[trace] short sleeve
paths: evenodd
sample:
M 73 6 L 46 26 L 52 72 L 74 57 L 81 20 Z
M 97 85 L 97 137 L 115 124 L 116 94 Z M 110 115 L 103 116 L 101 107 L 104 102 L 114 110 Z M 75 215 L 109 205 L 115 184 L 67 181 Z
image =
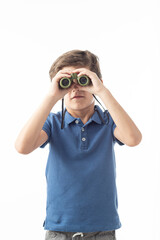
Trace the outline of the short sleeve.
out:
M 109 116 L 109 125 L 111 128 L 113 140 L 114 143 L 117 143 L 122 146 L 123 144 L 124 146 L 124 143 L 117 139 L 114 135 L 114 130 L 116 127 L 116 125 L 111 116 L 109 112 L 108 111 L 107 109 L 106 111 Z
M 125 144 L 123 143 L 114 136 L 114 130 L 116 127 L 116 125 L 113 121 L 112 128 L 113 141 L 118 143 L 118 144 L 122 146 L 123 145 Z
M 42 128 L 42 130 L 43 130 L 47 133 L 48 137 L 47 141 L 40 146 L 40 148 L 44 148 L 50 141 L 51 131 L 51 113 L 50 113 L 47 118 Z

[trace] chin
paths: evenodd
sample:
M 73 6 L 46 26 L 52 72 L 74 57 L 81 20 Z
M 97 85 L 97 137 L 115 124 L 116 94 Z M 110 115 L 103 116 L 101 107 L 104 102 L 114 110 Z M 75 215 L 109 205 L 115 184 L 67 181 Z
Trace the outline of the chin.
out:
M 69 107 L 70 109 L 77 110 L 81 110 L 91 107 L 92 104 L 87 105 L 89 104 L 79 104 L 81 103 L 72 105 L 70 103 Z

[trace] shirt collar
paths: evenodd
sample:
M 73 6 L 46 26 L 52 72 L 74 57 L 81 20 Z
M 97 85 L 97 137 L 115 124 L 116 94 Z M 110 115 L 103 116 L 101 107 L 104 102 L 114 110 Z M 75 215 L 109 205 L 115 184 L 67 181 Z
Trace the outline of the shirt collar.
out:
M 97 105 L 95 105 L 94 108 L 95 109 L 94 113 L 88 121 L 90 120 L 90 122 L 93 121 L 99 124 L 102 124 L 103 123 L 101 119 L 102 117 L 102 119 L 104 120 L 103 116 L 103 112 L 99 106 Z M 75 121 L 77 118 L 76 118 L 71 115 L 70 114 L 66 109 L 65 107 L 65 123 L 69 124 Z M 98 111 L 100 113 L 98 114 Z M 100 119 L 100 116 L 102 116 L 101 117 Z M 99 116 L 99 115 L 100 114 L 101 115 Z

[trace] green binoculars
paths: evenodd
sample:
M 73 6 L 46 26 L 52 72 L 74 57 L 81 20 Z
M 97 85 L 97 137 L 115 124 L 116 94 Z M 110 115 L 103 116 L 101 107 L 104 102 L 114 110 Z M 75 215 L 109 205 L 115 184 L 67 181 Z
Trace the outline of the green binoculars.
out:
M 86 86 L 90 84 L 91 82 L 90 78 L 88 76 L 84 75 L 78 77 L 77 74 L 78 73 L 72 73 L 71 76 L 71 78 L 69 78 L 65 77 L 61 78 L 59 84 L 60 88 L 69 88 L 73 82 L 73 79 L 77 79 L 78 84 L 82 86 Z

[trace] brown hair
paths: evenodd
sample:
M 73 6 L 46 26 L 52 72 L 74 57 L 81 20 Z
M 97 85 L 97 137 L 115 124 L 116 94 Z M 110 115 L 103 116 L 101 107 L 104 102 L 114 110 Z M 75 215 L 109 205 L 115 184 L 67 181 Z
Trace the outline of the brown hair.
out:
M 88 50 L 84 51 L 80 50 L 71 50 L 58 57 L 52 65 L 49 71 L 50 78 L 52 81 L 52 79 L 57 73 L 60 70 L 64 67 L 70 66 L 81 67 L 87 67 L 92 71 L 96 73 L 99 78 L 102 78 L 102 75 L 100 69 L 99 62 L 99 58 Z

